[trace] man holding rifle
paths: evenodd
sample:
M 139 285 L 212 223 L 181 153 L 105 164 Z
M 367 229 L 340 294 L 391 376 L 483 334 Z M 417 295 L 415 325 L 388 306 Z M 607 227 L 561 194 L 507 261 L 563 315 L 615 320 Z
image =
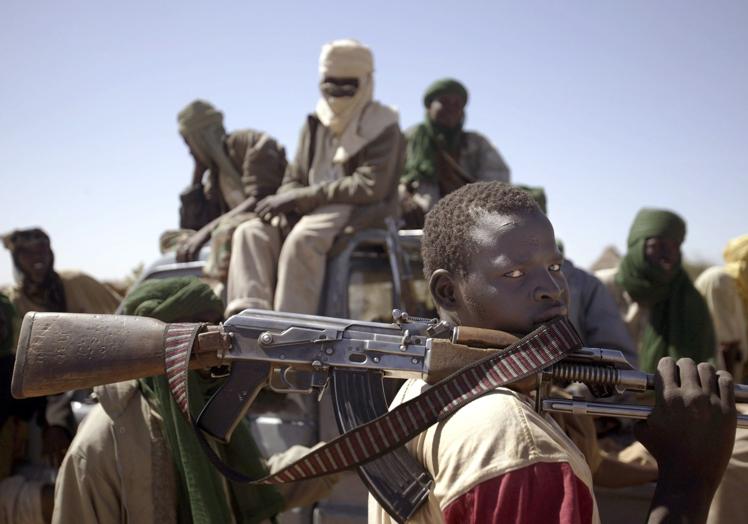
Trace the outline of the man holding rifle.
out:
M 522 392 L 533 385 L 521 384 L 513 389 L 499 388 L 470 403 L 448 419 L 427 429 L 406 446 L 434 477 L 435 486 L 428 500 L 411 522 L 483 523 L 488 522 L 599 522 L 590 472 L 581 454 L 555 424 L 534 412 Z M 568 287 L 560 270 L 563 259 L 557 249 L 552 226 L 527 193 L 499 183 L 477 183 L 460 188 L 440 201 L 427 217 L 423 241 L 424 270 L 441 317 L 455 324 L 486 328 L 525 335 L 544 322 L 567 314 Z M 677 521 L 687 517 L 693 522 L 704 522 L 713 496 L 729 458 L 735 433 L 735 411 L 732 378 L 707 364 L 696 365 L 690 360 L 665 358 L 657 367 L 657 402 L 651 417 L 637 426 L 638 437 L 659 461 L 659 478 L 650 513 L 650 522 Z M 391 408 L 409 400 L 428 388 L 424 382 L 410 379 L 400 391 Z M 392 522 L 388 514 L 371 498 L 369 522 Z

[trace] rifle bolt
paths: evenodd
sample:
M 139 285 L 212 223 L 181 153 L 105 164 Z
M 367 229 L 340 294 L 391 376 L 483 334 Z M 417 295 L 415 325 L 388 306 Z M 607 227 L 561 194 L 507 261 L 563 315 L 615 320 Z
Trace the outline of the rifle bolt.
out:
M 325 353 L 328 355 L 332 355 L 334 353 L 334 349 L 332 347 L 329 347 L 325 348 Z
M 272 344 L 273 340 L 273 338 L 272 334 L 268 332 L 265 332 L 260 335 L 260 342 L 263 344 Z

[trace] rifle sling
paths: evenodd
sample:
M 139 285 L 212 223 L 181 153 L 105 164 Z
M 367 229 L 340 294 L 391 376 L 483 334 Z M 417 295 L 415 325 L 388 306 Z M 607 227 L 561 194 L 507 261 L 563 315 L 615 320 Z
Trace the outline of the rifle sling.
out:
M 192 344 L 202 325 L 170 324 L 165 333 L 167 362 L 172 362 L 171 369 L 167 366 L 170 387 L 183 413 L 192 424 L 209 459 L 223 475 L 233 481 L 260 484 L 277 484 L 297 481 L 336 473 L 364 464 L 401 446 L 432 425 L 447 418 L 463 406 L 495 388 L 507 385 L 537 373 L 562 359 L 566 354 L 582 345 L 581 340 L 568 319 L 560 318 L 540 327 L 502 351 L 494 353 L 440 381 L 416 397 L 368 423 L 347 432 L 309 453 L 296 462 L 273 474 L 257 479 L 251 478 L 231 468 L 220 460 L 191 416 L 186 393 L 187 368 Z M 193 328 L 191 333 L 185 332 L 188 325 Z M 180 358 L 180 364 L 173 363 Z

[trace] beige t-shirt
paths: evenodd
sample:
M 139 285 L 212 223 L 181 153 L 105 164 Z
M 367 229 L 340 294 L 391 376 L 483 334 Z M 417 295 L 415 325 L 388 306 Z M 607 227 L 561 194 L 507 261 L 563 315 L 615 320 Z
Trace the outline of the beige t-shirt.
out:
M 537 463 L 568 463 L 577 477 L 584 483 L 592 494 L 592 476 L 584 457 L 553 420 L 535 413 L 525 396 L 505 388 L 498 388 L 466 405 L 448 419 L 431 427 L 409 442 L 406 447 L 426 468 L 435 480 L 433 489 L 424 505 L 409 522 L 434 524 L 443 522 L 442 511 L 461 495 L 485 481 Z M 416 396 L 429 385 L 419 380 L 410 380 L 405 383 L 394 400 L 391 409 Z M 370 495 L 368 519 L 370 523 L 391 524 L 395 522 Z M 600 522 L 596 502 L 593 511 L 593 522 Z

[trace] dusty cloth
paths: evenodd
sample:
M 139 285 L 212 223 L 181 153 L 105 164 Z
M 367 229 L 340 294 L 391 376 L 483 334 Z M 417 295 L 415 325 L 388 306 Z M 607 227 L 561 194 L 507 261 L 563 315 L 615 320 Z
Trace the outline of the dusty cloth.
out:
M 136 380 L 95 388 L 101 404 L 94 407 L 81 425 L 62 463 L 55 487 L 55 502 L 52 522 L 57 524 L 70 523 L 92 524 L 104 522 L 178 523 L 175 472 L 161 431 L 158 413 L 152 409 L 141 394 Z
M 676 214 L 668 211 L 655 209 L 641 209 L 637 215 L 629 232 L 627 254 L 622 258 L 615 279 L 635 302 L 650 304 L 649 321 L 638 341 L 641 370 L 655 372 L 658 361 L 667 355 L 674 358 L 689 357 L 698 362 L 713 360 L 715 343 L 714 332 L 708 308 L 703 298 L 694 287 L 687 273 L 680 264 L 674 271 L 669 272 L 648 262 L 645 255 L 645 242 L 650 237 L 662 237 L 670 239 L 680 245 L 685 237 L 685 222 Z
M 55 489 L 55 510 L 52 523 L 91 524 L 111 522 L 154 524 L 169 524 L 179 522 L 177 478 L 170 452 L 161 428 L 162 419 L 140 391 L 136 380 L 97 388 L 101 404 L 95 407 L 82 424 L 61 467 Z M 287 508 L 306 505 L 328 495 L 337 477 L 326 477 L 279 487 Z M 271 471 L 275 473 L 310 450 L 302 446 L 294 446 L 287 451 L 273 456 L 268 462 Z
M 745 495 L 745 488 L 748 484 L 748 429 L 740 429 L 736 430 L 736 438 L 731 457 L 724 475 L 712 501 L 708 517 L 707 524 L 748 522 L 748 500 Z M 737 404 L 740 413 L 748 414 L 748 407 L 744 404 Z
M 73 313 L 95 313 L 106 314 L 113 313 L 122 299 L 112 290 L 87 274 L 75 271 L 58 271 L 64 291 L 66 302 L 66 308 L 64 312 Z M 20 317 L 31 311 L 53 311 L 44 305 L 25 295 L 21 286 L 17 285 L 9 290 L 9 298 L 13 303 Z
M 14 476 L 0 480 L 0 524 L 43 524 L 45 520 L 42 513 L 41 491 L 45 483 L 38 481 L 30 481 L 21 476 Z
M 567 280 L 569 291 L 569 306 L 568 316 L 586 346 L 620 350 L 634 368 L 638 368 L 638 355 L 635 344 L 622 318 L 617 305 L 605 285 L 593 275 L 573 265 L 571 261 L 565 259 L 562 265 L 562 272 Z
M 743 379 L 743 369 L 748 357 L 748 312 L 740 294 L 737 280 L 729 274 L 724 266 L 714 266 L 703 271 L 696 280 L 694 285 L 704 298 L 711 314 L 716 337 L 715 357 L 720 368 L 725 369 L 725 363 L 722 357 L 721 344 L 738 342 L 740 358 L 729 371 L 737 383 Z
M 426 502 L 409 523 L 444 523 L 443 513 L 446 508 L 465 493 L 484 482 L 538 464 L 557 464 L 570 466 L 575 476 L 584 483 L 590 495 L 592 494 L 592 476 L 584 457 L 552 419 L 539 416 L 520 394 L 505 388 L 499 388 L 466 405 L 448 419 L 432 426 L 407 444 L 407 450 L 421 462 L 434 478 L 435 485 Z M 391 409 L 417 395 L 427 386 L 423 381 L 409 380 L 404 384 L 392 404 Z M 390 523 L 394 522 L 371 496 L 369 502 L 369 523 Z M 593 505 L 592 522 L 599 522 L 597 507 Z
M 230 266 L 227 293 L 228 300 L 227 315 L 249 307 L 308 314 L 317 314 L 325 273 L 327 254 L 336 237 L 348 222 L 349 217 L 353 211 L 353 206 L 342 204 L 333 204 L 320 207 L 302 217 L 283 241 L 278 227 L 256 219 L 243 224 L 235 231 L 233 242 L 234 246 Z

